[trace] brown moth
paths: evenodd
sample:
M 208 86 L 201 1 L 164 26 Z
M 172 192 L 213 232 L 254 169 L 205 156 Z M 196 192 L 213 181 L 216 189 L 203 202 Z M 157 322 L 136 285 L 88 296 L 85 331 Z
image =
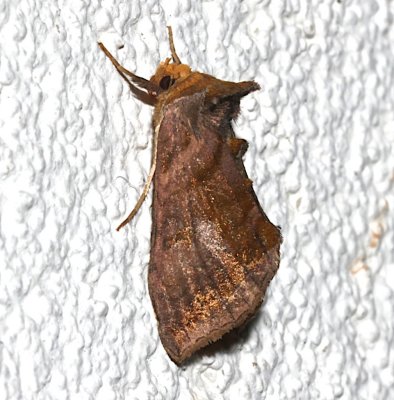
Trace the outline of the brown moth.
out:
M 152 212 L 151 254 L 148 278 L 149 292 L 158 323 L 159 334 L 164 348 L 175 363 L 180 364 L 198 350 L 221 337 L 231 330 L 242 325 L 253 316 L 262 302 L 266 288 L 278 269 L 281 238 L 280 230 L 269 221 L 258 201 L 241 159 L 247 148 L 247 141 L 235 137 L 231 122 L 239 114 L 241 97 L 260 88 L 254 81 L 234 82 L 224 81 L 200 72 L 193 72 L 188 65 L 182 64 L 175 51 L 171 28 L 169 27 L 169 39 L 172 58 L 160 63 L 154 75 L 148 80 L 137 76 L 120 65 L 100 42 L 100 47 L 111 61 L 137 98 L 147 104 L 154 106 L 153 123 L 154 133 L 152 167 L 142 194 L 131 214 L 120 225 L 117 230 L 127 224 L 137 212 L 147 194 L 152 180 L 154 185 Z

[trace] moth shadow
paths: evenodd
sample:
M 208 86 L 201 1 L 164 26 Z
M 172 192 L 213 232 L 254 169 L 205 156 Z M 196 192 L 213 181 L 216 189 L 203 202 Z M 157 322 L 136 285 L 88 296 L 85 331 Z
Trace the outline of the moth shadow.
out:
M 239 327 L 234 329 L 227 333 L 219 340 L 210 344 L 206 347 L 198 351 L 181 365 L 185 367 L 199 363 L 204 356 L 212 357 L 219 353 L 226 354 L 232 354 L 240 351 L 242 343 L 247 342 L 257 324 L 262 317 L 263 319 L 263 315 L 260 311 L 259 313 Z

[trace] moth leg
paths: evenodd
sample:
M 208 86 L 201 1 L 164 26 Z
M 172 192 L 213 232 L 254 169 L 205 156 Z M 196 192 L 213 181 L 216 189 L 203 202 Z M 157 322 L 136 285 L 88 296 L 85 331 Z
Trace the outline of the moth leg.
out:
M 234 158 L 238 159 L 242 158 L 246 151 L 248 147 L 248 143 L 246 140 L 238 138 L 228 138 L 227 140 L 227 144 L 229 145 L 231 153 L 233 154 Z
M 145 184 L 142 192 L 136 204 L 130 213 L 127 217 L 116 229 L 118 231 L 132 220 L 139 210 L 145 199 L 149 191 L 154 175 L 156 167 L 157 157 L 157 151 L 158 135 L 160 124 L 155 130 L 153 141 L 153 153 L 151 167 L 150 171 Z

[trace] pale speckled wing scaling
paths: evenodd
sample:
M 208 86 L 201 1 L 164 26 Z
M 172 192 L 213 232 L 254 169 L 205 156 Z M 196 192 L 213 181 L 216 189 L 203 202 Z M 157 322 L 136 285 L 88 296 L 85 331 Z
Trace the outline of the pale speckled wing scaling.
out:
M 150 295 L 158 322 L 161 340 L 167 352 L 176 363 L 180 363 L 197 350 L 214 341 L 230 330 L 241 325 L 254 314 L 263 299 L 264 293 L 279 264 L 280 231 L 268 219 L 260 207 L 241 160 L 234 150 L 241 141 L 234 138 L 231 121 L 238 111 L 240 98 L 257 87 L 250 81 L 249 90 L 245 90 L 246 82 L 238 83 L 240 91 L 224 98 L 208 96 L 206 90 L 178 98 L 163 107 L 158 137 L 158 150 L 156 170 L 154 181 L 152 246 L 148 279 Z

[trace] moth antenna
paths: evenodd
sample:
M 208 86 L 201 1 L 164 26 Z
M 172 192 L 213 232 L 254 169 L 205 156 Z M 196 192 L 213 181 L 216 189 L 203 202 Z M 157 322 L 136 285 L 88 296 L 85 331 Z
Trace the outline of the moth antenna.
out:
M 155 130 L 153 141 L 153 154 L 151 166 L 150 171 L 145 184 L 142 192 L 136 204 L 133 209 L 128 216 L 116 229 L 118 231 L 132 220 L 139 210 L 145 199 L 148 193 L 155 173 L 157 157 L 157 151 L 158 135 L 160 123 Z
M 101 49 L 110 60 L 113 64 L 119 73 L 123 76 L 125 75 L 130 77 L 132 82 L 133 82 L 138 85 L 142 88 L 151 92 L 156 92 L 158 91 L 158 87 L 148 80 L 144 78 L 138 76 L 133 73 L 122 66 L 115 58 L 106 48 L 100 41 L 98 44 Z
M 176 53 L 173 38 L 172 28 L 171 26 L 167 26 L 169 38 L 169 42 L 172 58 L 175 64 L 181 64 L 181 60 L 180 59 Z

